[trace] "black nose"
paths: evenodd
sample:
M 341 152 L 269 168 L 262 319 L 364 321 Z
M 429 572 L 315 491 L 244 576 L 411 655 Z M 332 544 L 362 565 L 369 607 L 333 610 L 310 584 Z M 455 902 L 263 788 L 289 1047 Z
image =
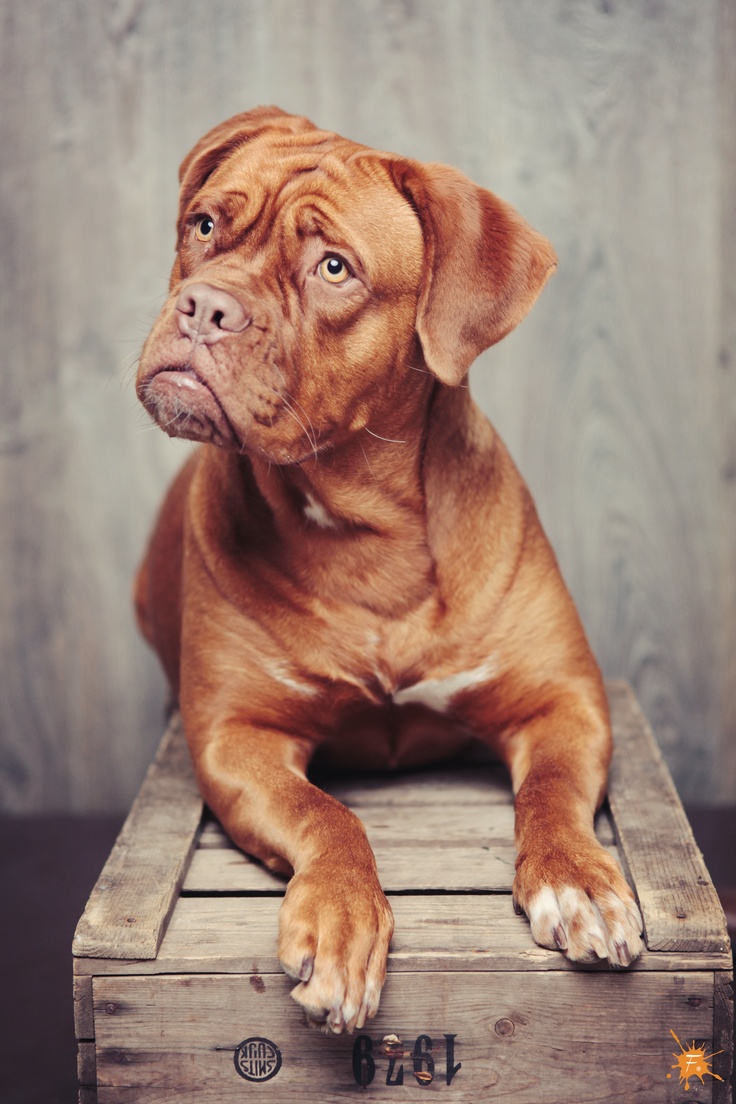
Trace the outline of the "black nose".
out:
M 232 333 L 239 333 L 250 324 L 251 319 L 237 298 L 229 292 L 205 283 L 195 283 L 187 286 L 181 291 L 176 304 L 178 326 L 182 335 L 207 344 L 211 344 Z

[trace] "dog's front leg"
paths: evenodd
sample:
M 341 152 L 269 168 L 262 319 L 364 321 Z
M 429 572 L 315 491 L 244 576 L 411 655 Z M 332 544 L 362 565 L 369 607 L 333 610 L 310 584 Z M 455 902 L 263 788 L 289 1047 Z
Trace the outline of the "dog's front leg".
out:
M 593 817 L 604 795 L 610 752 L 610 734 L 604 708 L 584 695 L 563 693 L 518 728 L 504 743 L 503 752 L 511 772 L 515 795 L 515 833 L 518 853 L 513 891 L 515 904 L 527 914 L 535 940 L 539 944 L 564 951 L 572 960 L 584 962 L 606 957 L 613 966 L 627 966 L 642 950 L 642 922 L 636 902 L 617 862 L 594 837 Z
M 377 1012 L 393 925 L 392 912 L 379 883 L 374 856 L 361 822 L 350 810 L 306 780 L 305 772 L 313 746 L 309 741 L 235 718 L 209 726 L 206 731 L 187 731 L 203 796 L 234 843 L 273 869 L 291 875 L 280 914 L 278 953 L 285 972 L 299 982 L 292 994 L 313 1023 L 325 1024 L 335 1034 L 359 1028 Z

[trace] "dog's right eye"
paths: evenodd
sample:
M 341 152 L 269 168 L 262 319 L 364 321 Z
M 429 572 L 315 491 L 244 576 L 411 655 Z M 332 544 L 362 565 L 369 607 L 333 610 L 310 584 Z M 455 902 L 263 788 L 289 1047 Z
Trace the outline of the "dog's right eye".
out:
M 214 232 L 214 222 L 212 218 L 208 216 L 203 216 L 195 223 L 195 235 L 200 242 L 208 242 L 212 239 Z

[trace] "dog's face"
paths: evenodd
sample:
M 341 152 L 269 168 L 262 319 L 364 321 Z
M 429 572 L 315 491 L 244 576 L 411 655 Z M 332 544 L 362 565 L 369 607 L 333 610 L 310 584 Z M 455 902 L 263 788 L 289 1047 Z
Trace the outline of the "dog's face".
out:
M 411 368 L 426 368 L 446 384 L 459 384 L 475 356 L 511 329 L 529 308 L 555 264 L 552 248 L 504 203 L 445 166 L 427 166 L 365 148 L 275 109 L 257 109 L 221 125 L 202 139 L 182 164 L 177 256 L 168 299 L 144 347 L 137 382 L 138 395 L 152 416 L 168 433 L 260 455 L 278 464 L 298 463 L 374 423 L 380 427 L 382 408 L 411 400 L 421 378 Z

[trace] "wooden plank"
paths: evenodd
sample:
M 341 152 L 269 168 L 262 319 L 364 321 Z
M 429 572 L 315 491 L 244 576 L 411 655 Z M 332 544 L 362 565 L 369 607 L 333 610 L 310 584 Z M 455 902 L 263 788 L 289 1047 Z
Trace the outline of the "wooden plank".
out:
M 396 805 L 387 817 L 366 816 L 364 820 L 369 840 L 375 853 L 382 885 L 386 892 L 425 891 L 511 891 L 515 868 L 516 850 L 513 840 L 513 817 L 504 818 L 506 825 L 490 824 L 490 813 L 475 809 L 472 821 L 461 807 L 452 810 L 447 806 L 426 810 L 426 820 L 418 823 L 415 810 L 405 810 Z M 194 852 L 183 882 L 183 892 L 242 893 L 285 892 L 285 881 L 232 846 L 220 829 L 210 827 L 204 845 Z M 601 843 L 612 837 L 612 825 L 604 813 L 598 820 Z M 611 843 L 606 848 L 618 859 L 618 849 Z
M 350 807 L 359 815 L 374 848 L 409 842 L 440 847 L 461 841 L 481 847 L 501 844 L 508 845 L 514 839 L 514 810 L 512 804 L 485 806 L 468 805 L 465 800 L 465 786 L 457 783 L 446 788 L 445 793 L 454 794 L 455 802 L 444 805 L 425 803 L 419 811 L 416 806 L 401 801 L 401 791 L 393 788 L 390 802 L 385 806 L 377 804 L 366 806 L 350 801 Z M 198 849 L 233 848 L 232 843 L 217 821 L 210 819 L 204 825 L 198 840 Z M 614 843 L 613 826 L 607 809 L 602 809 L 596 818 L 596 834 L 600 842 L 610 846 Z
M 415 841 L 389 840 L 378 843 L 369 835 L 377 861 L 379 877 L 384 890 L 389 893 L 438 891 L 463 892 L 511 892 L 515 868 L 516 851 L 512 842 L 499 841 L 481 844 L 473 841 L 434 841 L 424 849 Z M 284 893 L 286 882 L 235 849 L 216 848 L 196 851 L 193 855 L 182 886 L 183 892 L 236 893 Z M 617 849 L 611 846 L 608 851 L 618 859 Z
M 78 1104 L 98 1104 L 97 1087 L 83 1086 L 78 1089 Z
M 202 813 L 202 802 L 198 793 L 180 720 L 175 714 L 108 860 L 93 890 L 77 929 L 73 945 L 74 955 L 98 958 L 154 958 L 164 933 L 167 920 L 174 905 L 195 844 Z
M 722 1082 L 715 1082 L 713 1088 L 713 1104 L 732 1104 L 731 1087 L 731 1078 L 733 1070 L 734 1022 L 734 992 L 732 971 L 723 971 L 714 974 L 714 994 L 713 1003 L 714 1009 L 713 1050 L 721 1053 L 714 1056 L 712 1066 L 714 1072 L 722 1078 Z
M 514 842 L 514 814 L 510 786 L 505 780 L 503 791 L 494 789 L 496 800 L 485 806 L 473 799 L 483 793 L 482 780 L 472 779 L 470 802 L 465 799 L 470 778 L 456 777 L 450 766 L 443 773 L 433 773 L 431 780 L 421 774 L 386 777 L 385 803 L 381 802 L 381 788 L 372 780 L 367 791 L 360 780 L 346 783 L 340 792 L 361 818 L 375 853 L 384 889 L 389 893 L 410 890 L 477 890 L 511 891 L 516 853 Z M 284 881 L 236 849 L 217 822 L 210 819 L 204 827 L 183 884 L 184 892 L 284 892 Z M 595 820 L 597 837 L 616 856 L 612 825 L 607 809 L 602 809 Z M 440 791 L 444 799 L 437 803 L 432 796 Z
M 423 891 L 510 891 L 514 871 L 515 853 L 513 845 L 505 844 L 482 847 L 460 843 L 424 854 L 413 842 L 405 845 L 397 840 L 392 846 L 374 847 L 381 884 L 386 892 Z M 184 892 L 217 893 L 285 892 L 286 883 L 235 849 L 198 850 L 193 856 L 182 887 Z
M 203 1104 L 228 1104 L 256 1091 L 275 1104 L 299 1101 L 337 1104 L 364 1091 L 353 1071 L 354 1051 L 366 1050 L 365 1036 L 371 1040 L 376 1075 L 370 1087 L 371 1099 L 394 1099 L 403 1092 L 387 1082 L 389 1058 L 381 1041 L 391 1035 L 399 1039 L 393 1077 L 404 1063 L 404 1095 L 419 1091 L 410 1056 L 422 1034 L 432 1039 L 435 1065 L 431 1088 L 462 1104 L 513 1098 L 519 1104 L 606 1104 L 634 1103 L 681 1104 L 682 1090 L 670 1074 L 673 1030 L 682 1038 L 712 1042 L 713 1008 L 712 973 L 689 974 L 583 973 L 432 974 L 393 974 L 386 983 L 381 1009 L 362 1037 L 327 1037 L 304 1027 L 300 1011 L 288 995 L 292 984 L 284 977 L 263 977 L 254 985 L 246 975 L 154 978 L 95 978 L 95 1014 L 99 1017 L 97 1065 L 101 1099 L 107 1104 L 166 1104 L 195 1098 Z M 281 1066 L 274 1078 L 259 1085 L 244 1085 L 234 1066 L 234 1054 L 242 1039 L 263 1037 L 280 1050 Z M 452 1036 L 454 1077 L 446 1084 L 447 1037 Z M 710 1084 L 702 1092 L 697 1081 L 690 1088 L 694 1100 L 710 1100 Z
M 423 806 L 407 805 L 400 801 L 400 791 L 393 790 L 391 804 L 385 805 L 376 804 L 362 807 L 351 802 L 350 807 L 357 813 L 366 829 L 374 847 L 400 840 L 413 843 L 440 846 L 459 841 L 481 844 L 513 842 L 514 824 L 514 811 L 512 805 L 481 806 L 464 804 L 464 787 L 456 785 L 445 791 L 455 793 L 455 804 L 439 805 L 429 802 Z M 230 846 L 228 837 L 216 822 L 211 822 L 204 828 L 198 847 Z
M 615 747 L 609 782 L 608 798 L 623 862 L 635 887 L 644 920 L 647 946 L 652 950 L 727 951 L 729 946 L 725 917 L 669 773 L 649 727 L 628 684 L 622 682 L 608 684 L 614 727 Z
M 77 1067 L 78 1080 L 80 1087 L 96 1087 L 96 1053 L 94 1040 L 78 1042 Z
M 92 987 L 91 978 L 75 975 L 73 981 L 74 1018 L 75 1034 L 78 1041 L 94 1040 L 94 1022 L 92 1000 Z
M 504 767 L 497 763 L 480 762 L 470 766 L 461 758 L 458 762 L 449 762 L 442 768 L 385 774 L 347 777 L 327 776 L 314 779 L 320 786 L 339 800 L 360 812 L 375 804 L 382 807 L 397 805 L 407 808 L 417 806 L 426 807 L 430 801 L 435 805 L 453 806 L 457 803 L 458 791 L 462 791 L 463 803 L 468 806 L 489 805 L 514 806 L 508 773 Z
M 389 971 L 526 971 L 530 970 L 579 971 L 584 968 L 573 964 L 559 952 L 536 946 L 525 918 L 515 914 L 509 895 L 427 895 L 391 896 L 396 925 L 389 960 Z M 120 960 L 76 960 L 75 970 L 88 974 L 173 974 L 222 973 L 277 974 L 281 972 L 276 951 L 280 898 L 219 898 L 180 898 L 155 961 L 135 962 Z M 632 968 L 636 972 L 696 969 L 729 969 L 731 962 L 728 954 L 645 952 Z M 589 969 L 609 971 L 607 962 Z

